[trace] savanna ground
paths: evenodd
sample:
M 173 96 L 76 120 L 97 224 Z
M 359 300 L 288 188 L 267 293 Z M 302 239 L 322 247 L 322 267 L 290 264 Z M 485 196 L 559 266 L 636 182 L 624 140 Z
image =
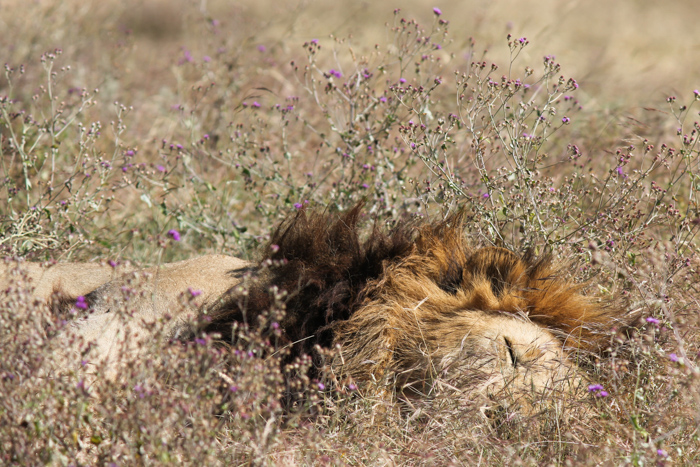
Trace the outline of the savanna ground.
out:
M 79 369 L 60 379 L 44 379 L 38 369 L 57 351 L 50 330 L 62 326 L 19 285 L 4 292 L 0 318 L 0 458 L 4 464 L 186 464 L 361 465 L 695 465 L 699 464 L 698 249 L 700 169 L 698 147 L 700 44 L 695 2 L 584 1 L 400 3 L 165 1 L 68 2 L 14 1 L 0 3 L 0 48 L 5 69 L 0 81 L 0 246 L 3 256 L 39 261 L 107 261 L 154 265 L 210 252 L 252 258 L 270 230 L 285 214 L 305 206 L 338 210 L 365 199 L 372 218 L 387 224 L 404 216 L 438 217 L 463 208 L 471 219 L 467 233 L 478 244 L 545 250 L 577 263 L 577 280 L 592 279 L 602 295 L 623 296 L 642 316 L 634 334 L 613 339 L 608 353 L 586 366 L 588 378 L 605 389 L 543 405 L 542 414 L 487 421 L 478 400 L 468 407 L 437 395 L 420 406 L 396 407 L 299 377 L 294 383 L 307 392 L 304 400 L 291 408 L 282 406 L 284 386 L 278 358 L 255 358 L 272 344 L 253 329 L 242 332 L 237 353 L 221 353 L 206 340 L 152 351 L 155 357 L 132 363 L 116 382 L 96 379 Z

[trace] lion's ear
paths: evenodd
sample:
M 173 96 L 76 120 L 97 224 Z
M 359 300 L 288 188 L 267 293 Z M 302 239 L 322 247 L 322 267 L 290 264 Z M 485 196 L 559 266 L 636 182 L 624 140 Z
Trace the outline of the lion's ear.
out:
M 490 283 L 492 292 L 494 296 L 501 299 L 506 289 L 519 289 L 525 285 L 527 266 L 525 262 L 514 252 L 501 247 L 486 247 L 478 250 L 471 255 L 467 262 L 466 267 L 474 277 L 483 277 Z
M 438 287 L 449 294 L 454 295 L 463 287 L 464 275 L 464 265 L 456 259 L 452 259 L 447 262 L 446 267 L 442 270 L 440 272 L 437 282 Z

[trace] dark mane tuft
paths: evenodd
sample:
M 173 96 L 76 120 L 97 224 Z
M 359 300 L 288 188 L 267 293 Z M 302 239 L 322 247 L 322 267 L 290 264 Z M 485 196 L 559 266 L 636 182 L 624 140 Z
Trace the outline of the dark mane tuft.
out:
M 333 339 L 331 325 L 339 321 L 346 320 L 362 301 L 364 289 L 368 282 L 381 276 L 387 263 L 395 262 L 412 251 L 414 243 L 413 230 L 407 222 L 389 232 L 382 231 L 376 224 L 365 241 L 361 240 L 359 221 L 363 207 L 361 202 L 345 214 L 311 213 L 301 210 L 288 218 L 274 231 L 259 263 L 258 271 L 267 270 L 251 285 L 244 302 L 233 290 L 226 294 L 224 300 L 212 310 L 210 323 L 203 330 L 209 333 L 215 332 L 223 336 L 225 340 L 231 336 L 231 324 L 235 321 L 244 322 L 273 306 L 273 299 L 270 293 L 271 285 L 287 292 L 286 315 L 281 325 L 286 343 L 296 343 L 292 349 L 292 355 L 309 354 L 316 344 L 329 348 Z M 271 261 L 276 265 L 268 269 L 263 266 Z

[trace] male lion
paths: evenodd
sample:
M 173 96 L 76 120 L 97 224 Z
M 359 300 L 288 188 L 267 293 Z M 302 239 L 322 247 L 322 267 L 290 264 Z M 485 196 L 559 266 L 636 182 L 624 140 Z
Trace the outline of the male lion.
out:
M 315 354 L 314 348 L 340 347 L 339 355 L 329 365 L 332 378 L 385 394 L 397 393 L 402 398 L 425 397 L 438 389 L 435 385 L 455 389 L 465 395 L 527 392 L 548 390 L 571 391 L 582 382 L 574 368 L 587 356 L 606 349 L 615 331 L 630 324 L 633 316 L 615 301 L 582 295 L 583 286 L 571 282 L 566 265 L 555 266 L 551 256 L 519 255 L 506 249 L 494 247 L 474 248 L 464 235 L 464 217 L 458 214 L 434 223 L 403 223 L 387 233 L 375 226 L 365 241 L 361 241 L 357 223 L 361 213 L 360 205 L 340 217 L 300 212 L 290 217 L 275 230 L 259 264 L 275 263 L 242 297 L 239 291 L 230 291 L 209 309 L 211 320 L 203 329 L 231 339 L 231 323 L 249 321 L 274 305 L 270 287 L 288 291 L 285 316 L 279 324 L 293 355 Z
M 584 354 L 601 352 L 609 343 L 613 329 L 629 325 L 632 315 L 611 301 L 582 295 L 582 286 L 571 282 L 564 266 L 555 267 L 550 256 L 519 255 L 506 249 L 493 247 L 474 248 L 464 236 L 464 216 L 454 215 L 434 223 L 405 222 L 388 232 L 376 226 L 363 241 L 358 227 L 361 205 L 340 216 L 299 211 L 278 226 L 256 264 L 225 256 L 207 256 L 137 272 L 107 281 L 83 297 L 62 301 L 75 314 L 75 302 L 89 310 L 72 322 L 73 330 L 97 346 L 97 356 L 111 362 L 125 346 L 138 353 L 139 339 L 148 339 L 159 322 L 168 326 L 167 336 L 183 339 L 202 332 L 214 335 L 224 343 L 234 340 L 233 323 L 253 323 L 277 306 L 281 291 L 286 311 L 278 322 L 273 318 L 263 325 L 282 331 L 278 346 L 290 349 L 290 356 L 313 355 L 318 366 L 311 371 L 343 384 L 355 384 L 368 393 L 396 394 L 404 400 L 428 396 L 443 386 L 468 395 L 526 391 L 571 390 L 581 382 L 575 369 Z M 205 324 L 195 328 L 184 316 L 174 316 L 188 298 L 198 299 L 193 313 L 206 313 Z M 319 348 L 340 348 L 336 356 L 321 373 Z M 126 307 L 133 318 L 125 326 L 112 315 L 116 308 Z M 135 281 L 142 282 L 142 293 L 129 295 Z

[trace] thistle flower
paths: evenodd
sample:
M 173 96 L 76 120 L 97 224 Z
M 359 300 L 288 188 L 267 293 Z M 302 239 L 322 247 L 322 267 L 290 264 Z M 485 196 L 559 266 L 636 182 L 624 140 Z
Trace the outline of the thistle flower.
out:
M 593 385 L 589 385 L 588 387 L 588 391 L 592 393 L 596 397 L 606 397 L 610 394 L 608 392 L 604 390 L 603 386 L 599 384 L 595 384 Z
M 78 296 L 76 300 L 75 307 L 84 310 L 88 308 L 88 304 L 85 301 L 85 297 L 83 296 Z

